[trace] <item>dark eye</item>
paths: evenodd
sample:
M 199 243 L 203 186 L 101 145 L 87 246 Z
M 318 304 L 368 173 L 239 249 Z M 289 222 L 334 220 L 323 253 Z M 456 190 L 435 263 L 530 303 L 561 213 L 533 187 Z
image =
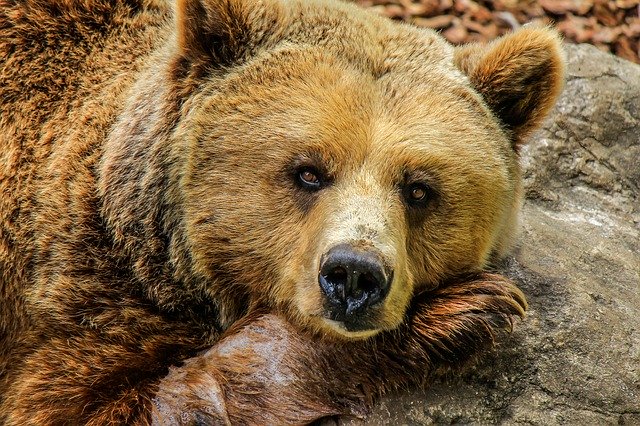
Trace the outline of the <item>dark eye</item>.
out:
M 410 205 L 420 206 L 424 205 L 429 201 L 431 189 L 430 190 L 429 186 L 423 183 L 415 183 L 408 185 L 405 191 L 405 196 Z
M 320 189 L 321 185 L 321 178 L 319 172 L 315 169 L 310 167 L 306 167 L 299 170 L 297 174 L 297 178 L 300 185 L 305 189 L 312 190 L 316 190 Z

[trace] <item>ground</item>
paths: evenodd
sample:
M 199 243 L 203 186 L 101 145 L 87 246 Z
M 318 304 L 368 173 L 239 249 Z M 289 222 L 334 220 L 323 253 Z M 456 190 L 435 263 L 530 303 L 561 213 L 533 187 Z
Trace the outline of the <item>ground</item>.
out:
M 479 40 L 486 41 L 529 22 L 538 22 L 556 25 L 568 42 L 593 44 L 601 50 L 608 51 L 633 62 L 640 63 L 640 0 L 544 0 L 538 1 L 524 0 L 356 0 L 363 6 L 372 7 L 382 14 L 392 18 L 406 20 L 417 25 L 439 30 L 451 42 L 455 44 Z

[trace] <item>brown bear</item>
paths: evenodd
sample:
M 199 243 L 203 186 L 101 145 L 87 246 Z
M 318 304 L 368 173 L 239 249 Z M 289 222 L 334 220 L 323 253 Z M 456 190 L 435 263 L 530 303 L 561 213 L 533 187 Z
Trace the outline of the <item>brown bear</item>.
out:
M 453 48 L 434 32 L 386 20 L 351 4 L 330 0 L 179 0 L 175 5 L 159 0 L 0 0 L 0 424 L 265 424 L 304 423 L 331 414 L 363 415 L 374 399 L 388 390 L 420 385 L 432 375 L 466 365 L 526 308 L 522 293 L 505 278 L 485 271 L 512 245 L 522 193 L 517 149 L 547 114 L 562 86 L 563 66 L 557 33 L 547 28 L 528 27 L 489 44 Z

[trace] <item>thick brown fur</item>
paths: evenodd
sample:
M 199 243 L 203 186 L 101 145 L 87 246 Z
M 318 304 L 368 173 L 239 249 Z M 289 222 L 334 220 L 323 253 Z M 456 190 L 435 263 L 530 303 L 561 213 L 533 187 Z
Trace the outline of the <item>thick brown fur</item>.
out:
M 492 260 L 504 254 L 512 244 L 521 194 L 517 148 L 548 111 L 560 90 L 563 68 L 555 32 L 531 27 L 490 45 L 453 49 L 434 33 L 387 21 L 350 5 L 334 1 L 179 0 L 175 6 L 152 0 L 0 0 L 0 424 L 141 424 L 194 420 L 239 423 L 303 423 L 328 414 L 362 413 L 375 397 L 390 389 L 417 385 L 434 372 L 463 365 L 492 342 L 496 331 L 510 325 L 510 316 L 522 314 L 525 303 L 521 293 L 507 280 L 481 272 Z M 322 320 L 322 296 L 317 283 L 318 261 L 330 246 L 347 240 L 378 247 L 395 271 L 388 298 L 371 315 L 372 332 L 362 336 Z M 292 166 L 310 163 L 324 170 L 332 183 L 322 193 L 304 193 L 292 183 Z M 433 187 L 433 198 L 423 210 L 408 209 L 398 190 L 410 179 L 426 179 Z

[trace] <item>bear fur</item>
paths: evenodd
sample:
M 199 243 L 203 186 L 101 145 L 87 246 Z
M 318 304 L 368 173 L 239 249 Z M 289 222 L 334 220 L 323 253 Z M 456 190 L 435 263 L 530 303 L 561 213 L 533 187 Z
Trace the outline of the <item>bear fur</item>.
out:
M 386 20 L 350 4 L 331 0 L 178 0 L 176 5 L 156 0 L 0 0 L 0 424 L 260 424 L 302 423 L 333 414 L 361 415 L 385 391 L 423 384 L 431 375 L 466 365 L 527 307 L 522 293 L 505 278 L 485 271 L 513 245 L 522 191 L 517 149 L 547 114 L 562 88 L 563 66 L 558 35 L 548 28 L 527 27 L 490 44 L 452 48 L 437 33 Z M 366 326 L 353 328 L 328 318 L 317 272 L 328 249 L 347 242 L 376 252 L 394 274 L 387 295 L 367 313 Z M 299 185 L 300 170 L 311 170 L 322 186 L 310 192 Z M 425 196 L 414 204 L 410 194 Z

